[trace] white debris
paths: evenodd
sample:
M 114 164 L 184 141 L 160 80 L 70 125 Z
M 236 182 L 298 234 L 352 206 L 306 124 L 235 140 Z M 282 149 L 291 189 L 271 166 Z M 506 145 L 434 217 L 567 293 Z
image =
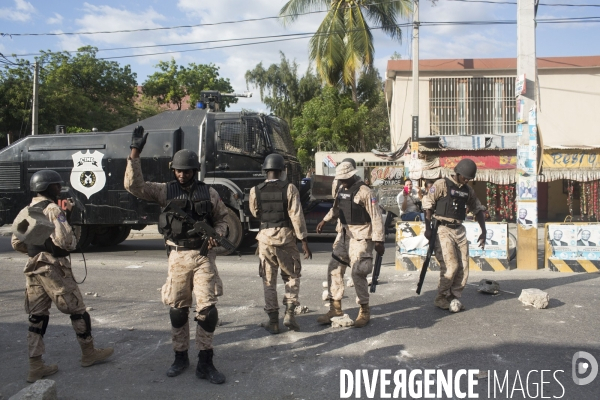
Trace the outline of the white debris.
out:
M 350 278 L 348 278 L 347 281 L 346 285 L 349 287 L 354 287 L 354 283 L 352 279 Z
M 322 295 L 322 299 L 323 301 L 327 301 L 329 297 L 329 295 L 328 290 L 324 290 L 326 291 L 323 291 Z
M 328 288 L 328 283 L 327 281 L 323 281 L 322 285 L 324 289 L 325 288 Z
M 131 265 L 124 268 L 131 269 L 135 269 L 142 268 L 142 266 L 138 265 Z
M 530 305 L 538 309 L 542 309 L 548 307 L 549 298 L 549 294 L 539 289 L 533 288 L 523 289 L 518 299 L 525 305 L 528 306 Z
M 352 326 L 354 325 L 354 321 L 350 318 L 348 314 L 344 314 L 343 316 L 339 317 L 335 317 L 331 318 L 331 327 L 335 328 L 338 327 L 347 327 Z
M 308 313 L 309 309 L 307 306 L 299 306 L 301 305 L 295 307 L 294 313 L 297 315 L 301 314 Z

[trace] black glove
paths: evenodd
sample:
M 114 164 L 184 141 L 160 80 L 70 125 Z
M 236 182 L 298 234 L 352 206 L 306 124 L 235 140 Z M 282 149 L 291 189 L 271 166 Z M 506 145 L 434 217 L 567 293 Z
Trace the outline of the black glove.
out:
M 142 151 L 147 139 L 148 133 L 144 134 L 144 128 L 141 126 L 137 126 L 134 130 L 132 135 L 132 139 L 130 147 L 131 149 L 135 148 L 139 150 L 140 152 Z

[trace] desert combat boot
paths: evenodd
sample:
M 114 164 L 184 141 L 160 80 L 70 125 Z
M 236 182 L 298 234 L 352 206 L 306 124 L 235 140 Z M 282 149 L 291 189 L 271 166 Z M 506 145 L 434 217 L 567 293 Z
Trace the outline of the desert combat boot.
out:
M 278 311 L 276 311 L 268 313 L 269 319 L 266 323 L 261 323 L 261 326 L 265 328 L 269 333 L 274 334 L 279 334 L 280 332 L 279 321 L 279 315 Z
M 331 318 L 335 317 L 339 317 L 344 315 L 342 310 L 341 301 L 339 300 L 330 300 L 330 307 L 329 311 L 325 314 L 318 317 L 317 322 L 324 325 L 331 323 Z
M 301 329 L 295 319 L 295 310 L 296 306 L 293 302 L 289 302 L 287 303 L 286 304 L 286 310 L 284 318 L 283 324 L 291 330 L 298 331 Z
M 94 348 L 94 343 L 91 341 L 87 343 L 80 342 L 80 346 L 82 351 L 81 366 L 86 367 L 90 366 L 98 362 L 100 362 L 106 359 L 112 355 L 115 350 L 111 347 L 103 349 Z
M 367 325 L 370 320 L 370 309 L 368 304 L 361 304 L 360 307 L 359 313 L 356 320 L 355 319 L 354 327 L 357 328 L 361 328 Z
M 27 382 L 32 383 L 47 376 L 54 374 L 58 371 L 58 365 L 45 365 L 43 361 L 41 354 L 40 356 L 32 357 L 29 358 L 29 366 L 30 366 L 28 375 Z

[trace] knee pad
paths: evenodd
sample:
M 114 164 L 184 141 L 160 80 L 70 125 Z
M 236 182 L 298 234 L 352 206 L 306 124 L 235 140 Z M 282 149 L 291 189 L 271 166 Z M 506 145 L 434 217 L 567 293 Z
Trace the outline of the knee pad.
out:
M 195 319 L 200 327 L 206 331 L 210 333 L 214 332 L 218 322 L 218 311 L 215 305 L 211 305 L 210 307 L 203 309 L 199 314 L 205 316 L 204 320 L 200 320 L 196 317 Z
M 171 308 L 169 313 L 172 327 L 177 328 L 181 328 L 188 322 L 189 306 L 184 308 Z
M 31 314 L 28 319 L 30 323 L 34 324 L 38 324 L 43 321 L 42 327 L 38 328 L 31 326 L 30 325 L 28 329 L 30 332 L 38 334 L 43 337 L 46 331 L 48 325 L 49 319 L 49 315 L 35 315 Z
M 73 321 L 83 319 L 85 323 L 86 327 L 86 331 L 82 333 L 77 333 L 77 336 L 83 339 L 85 339 L 91 336 L 91 319 L 89 314 L 87 311 L 81 314 L 74 314 L 70 315 L 70 319 Z

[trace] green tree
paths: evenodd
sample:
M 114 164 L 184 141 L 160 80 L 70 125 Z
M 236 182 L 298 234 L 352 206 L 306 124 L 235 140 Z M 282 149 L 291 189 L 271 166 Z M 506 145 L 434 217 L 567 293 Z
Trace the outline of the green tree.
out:
M 134 104 L 136 93 L 136 74 L 132 72 L 129 66 L 121 67 L 117 62 L 96 59 L 97 48 L 87 46 L 80 48 L 74 56 L 67 52 L 55 53 L 42 51 L 37 60 L 41 66 L 39 76 L 39 99 L 38 103 L 39 133 L 54 133 L 56 124 L 60 124 L 90 131 L 94 126 L 101 131 L 110 131 L 135 121 L 137 116 Z M 0 74 L 0 98 L 2 102 L 0 109 L 0 131 L 20 132 L 22 136 L 28 134 L 31 124 L 31 103 L 33 80 L 33 65 L 25 60 L 17 60 L 18 66 L 8 65 Z
M 320 150 L 357 152 L 375 148 L 384 149 L 390 147 L 390 136 L 389 117 L 382 82 L 376 69 L 366 74 L 362 74 L 357 85 L 357 90 L 361 104 L 357 107 L 352 98 L 350 91 L 340 91 L 333 87 L 325 87 L 320 94 L 303 105 L 301 116 L 293 118 L 292 133 L 298 153 L 298 157 L 305 169 L 310 168 L 314 161 L 314 153 Z M 362 141 L 356 141 L 359 135 Z
M 143 85 L 143 92 L 146 96 L 155 97 L 159 104 L 174 104 L 178 110 L 181 110 L 184 98 L 189 95 L 189 100 L 190 108 L 194 109 L 196 104 L 200 99 L 200 92 L 204 90 L 217 90 L 223 93 L 229 93 L 234 91 L 228 78 L 221 78 L 219 75 L 219 68 L 213 64 L 199 64 L 191 63 L 187 67 L 178 65 L 173 58 L 170 62 L 160 61 L 156 66 L 159 70 L 150 76 Z M 237 98 L 223 98 L 222 110 L 224 110 L 232 103 L 237 103 Z
M 398 23 L 399 18 L 408 16 L 412 10 L 412 2 L 408 0 L 289 0 L 280 11 L 280 16 L 284 17 L 284 25 L 293 22 L 303 13 L 318 10 L 322 7 L 328 7 L 328 11 L 323 20 L 309 44 L 309 55 L 311 60 L 315 62 L 317 71 L 321 78 L 330 85 L 343 85 L 351 88 L 352 98 L 355 103 L 359 104 L 356 80 L 357 73 L 362 69 L 368 70 L 372 68 L 374 57 L 374 50 L 372 29 L 380 29 L 394 39 L 400 41 L 402 36 Z M 369 21 L 375 26 L 369 26 Z
M 298 77 L 298 65 L 295 61 L 291 62 L 286 58 L 284 53 L 280 51 L 280 56 L 281 60 L 279 64 L 273 64 L 266 70 L 261 62 L 252 70 L 248 70 L 245 75 L 247 85 L 252 85 L 259 88 L 261 100 L 274 114 L 291 124 L 293 118 L 300 115 L 303 104 L 319 94 L 321 89 L 321 85 L 320 81 L 312 72 L 310 66 L 302 77 Z

